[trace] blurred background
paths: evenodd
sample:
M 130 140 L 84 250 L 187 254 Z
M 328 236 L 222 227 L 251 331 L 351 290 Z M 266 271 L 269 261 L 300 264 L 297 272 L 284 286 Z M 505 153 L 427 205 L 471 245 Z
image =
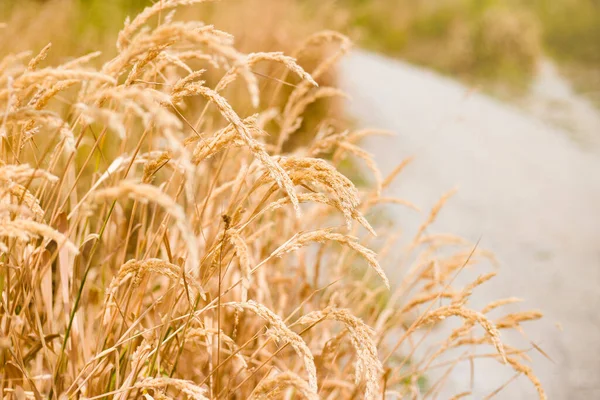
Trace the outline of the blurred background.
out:
M 359 46 L 437 70 L 472 84 L 478 84 L 497 93 L 522 93 L 534 77 L 540 63 L 547 59 L 556 64 L 578 90 L 599 102 L 600 76 L 600 4 L 596 0 L 229 0 L 198 6 L 197 11 L 205 21 L 235 29 L 241 45 L 252 41 L 252 47 L 292 46 L 309 32 L 325 28 L 335 29 L 349 35 Z M 102 43 L 109 52 L 113 47 L 114 37 L 125 17 L 141 10 L 151 0 L 2 0 L 0 8 L 2 19 L 8 26 L 4 33 L 13 39 L 2 43 L 2 52 L 45 45 L 50 40 L 55 44 L 54 55 L 58 57 L 88 51 Z
M 593 133 L 600 128 L 596 112 L 600 106 L 600 1 L 596 0 L 228 0 L 217 2 L 209 1 L 190 9 L 184 18 L 199 18 L 233 33 L 241 50 L 279 50 L 290 53 L 311 33 L 324 29 L 334 29 L 348 35 L 358 47 L 376 52 L 436 71 L 519 107 L 538 118 L 564 129 L 584 144 L 597 141 Z M 113 55 L 115 37 L 127 16 L 139 12 L 151 0 L 0 0 L 0 18 L 6 25 L 1 32 L 0 56 L 25 49 L 40 49 L 49 42 L 54 43 L 50 61 L 101 49 L 108 55 Z
M 366 139 L 363 145 L 374 154 L 385 174 L 410 155 L 416 158 L 389 195 L 404 197 L 428 210 L 444 192 L 456 186 L 460 190 L 446 206 L 435 226 L 440 231 L 458 234 L 495 253 L 501 274 L 475 301 L 483 305 L 494 299 L 512 296 L 527 298 L 527 306 L 542 309 L 547 318 L 527 331 L 527 338 L 544 352 L 533 352 L 534 368 L 552 399 L 600 399 L 600 200 L 600 0 L 226 0 L 194 6 L 178 17 L 199 19 L 233 34 L 242 51 L 284 51 L 290 55 L 309 34 L 324 29 L 334 29 L 349 35 L 356 47 L 327 80 L 336 81 L 348 92 L 352 100 L 334 107 L 315 107 L 313 111 L 321 120 L 324 113 L 344 113 L 351 124 L 392 130 L 397 136 Z M 0 57 L 30 49 L 35 53 L 50 42 L 54 43 L 47 62 L 51 63 L 100 49 L 108 56 L 115 54 L 115 37 L 125 19 L 150 3 L 145 0 L 0 0 Z M 475 398 L 482 398 L 510 379 L 483 365 L 476 370 Z M 390 212 L 388 224 L 398 226 L 409 238 L 424 216 L 396 211 Z M 520 381 L 500 393 L 497 398 L 533 398 L 529 382 Z M 456 370 L 451 378 L 457 392 L 471 380 L 471 371 Z M 392 278 L 403 273 L 395 264 L 386 266 Z

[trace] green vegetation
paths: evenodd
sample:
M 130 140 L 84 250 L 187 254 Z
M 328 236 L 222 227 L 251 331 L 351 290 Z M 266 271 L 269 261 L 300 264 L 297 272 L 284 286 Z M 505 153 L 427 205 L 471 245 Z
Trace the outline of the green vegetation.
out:
M 539 17 L 544 27 L 544 38 L 547 49 L 553 57 L 563 60 L 587 64 L 596 68 L 600 68 L 600 2 L 596 0 L 564 0 L 560 1 L 538 0 L 536 10 Z
M 396 2 L 391 11 L 389 2 L 379 1 L 366 2 L 355 0 L 348 0 L 347 5 L 352 8 L 350 26 L 357 27 L 365 45 L 379 51 L 403 57 L 413 62 L 424 65 L 465 78 L 505 79 L 514 80 L 528 76 L 533 70 L 540 53 L 540 31 L 537 21 L 530 11 L 521 7 L 511 7 L 491 1 L 440 1 L 434 5 L 430 2 L 416 2 L 404 1 Z
M 392 2 L 384 0 L 341 0 L 337 3 L 346 9 L 348 17 L 345 29 L 353 32 L 363 45 L 374 50 L 402 57 L 412 62 L 434 68 L 474 83 L 503 83 L 518 87 L 531 76 L 541 55 L 545 53 L 560 63 L 571 77 L 583 76 L 592 77 L 597 81 L 600 70 L 600 2 L 596 0 L 535 0 L 525 1 L 503 0 L 445 0 L 427 1 L 399 0 Z

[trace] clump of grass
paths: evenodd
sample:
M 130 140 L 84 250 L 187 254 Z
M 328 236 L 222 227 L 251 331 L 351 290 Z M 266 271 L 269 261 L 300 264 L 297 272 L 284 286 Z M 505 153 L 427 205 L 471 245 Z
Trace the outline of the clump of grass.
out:
M 342 2 L 349 11 L 348 30 L 354 31 L 366 46 L 378 51 L 402 57 L 411 62 L 431 67 L 473 83 L 497 84 L 517 88 L 535 73 L 537 63 L 541 55 L 543 45 L 539 19 L 528 7 L 516 2 L 444 0 L 433 2 L 396 1 L 393 5 L 385 1 L 364 2 L 352 0 Z
M 379 203 L 411 204 L 381 194 L 404 166 L 404 162 L 389 177 L 381 177 L 371 157 L 354 143 L 371 132 L 341 132 L 324 122 L 308 147 L 285 145 L 299 131 L 306 106 L 323 96 L 340 95 L 338 90 L 316 83 L 349 47 L 348 39 L 328 31 L 309 38 L 296 54 L 307 53 L 325 41 L 339 47 L 307 72 L 291 58 L 278 53 L 245 54 L 237 50 L 231 35 L 200 22 L 175 20 L 172 10 L 203 0 L 162 0 L 127 22 L 118 37 L 116 56 L 96 68 L 90 65 L 90 55 L 52 67 L 43 65 L 48 47 L 36 56 L 8 56 L 0 65 L 0 157 L 0 254 L 1 395 L 19 398 L 184 398 L 201 399 L 302 397 L 307 398 L 380 398 L 388 394 L 433 396 L 444 383 L 443 379 L 426 388 L 423 377 L 448 350 L 463 346 L 495 349 L 491 357 L 531 379 L 543 399 L 544 391 L 527 363 L 527 353 L 502 343 L 499 329 L 520 329 L 520 323 L 539 318 L 539 313 L 510 314 L 496 322 L 487 313 L 503 304 L 498 302 L 481 311 L 468 308 L 469 296 L 488 276 L 462 288 L 453 288 L 453 276 L 485 253 L 454 237 L 425 235 L 446 197 L 431 212 L 406 253 L 416 255 L 401 283 L 389 284 L 376 253 L 365 245 L 374 230 L 363 215 Z M 424 358 L 415 357 L 415 337 L 451 316 L 464 322 Z M 361 191 L 335 168 L 349 155 L 361 157 L 375 173 L 375 188 Z M 252 67 L 256 61 L 282 64 L 292 73 L 269 81 L 275 90 L 260 90 Z M 282 107 L 268 107 L 266 100 L 285 84 L 292 88 Z M 231 105 L 239 96 L 250 98 L 253 111 L 244 114 Z M 213 86 L 202 80 L 207 73 L 220 77 Z M 380 247 L 380 259 L 393 244 L 391 239 Z M 456 248 L 447 256 L 437 256 L 439 248 Z M 470 352 L 468 361 L 483 356 Z

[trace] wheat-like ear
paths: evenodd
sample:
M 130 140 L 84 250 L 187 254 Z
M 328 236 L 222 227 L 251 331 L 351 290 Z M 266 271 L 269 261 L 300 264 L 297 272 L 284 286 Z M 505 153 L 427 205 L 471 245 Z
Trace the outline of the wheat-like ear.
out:
M 13 84 L 14 88 L 19 89 L 24 89 L 43 82 L 45 84 L 71 80 L 84 81 L 94 81 L 111 85 L 115 85 L 116 81 L 113 77 L 99 72 L 79 69 L 68 69 L 44 68 L 38 70 L 26 72 L 18 77 Z
M 316 184 L 325 188 L 340 205 L 342 209 L 348 225 L 350 225 L 354 211 L 360 202 L 357 189 L 351 181 L 337 170 L 325 160 L 312 158 L 288 157 L 283 157 L 279 159 L 279 164 L 288 174 L 294 184 Z
M 209 400 L 204 394 L 208 391 L 204 388 L 200 387 L 192 381 L 166 377 L 160 377 L 158 378 L 146 378 L 133 386 L 136 388 L 146 390 L 150 389 L 153 390 L 163 390 L 168 387 L 172 387 L 176 389 L 187 396 L 187 398 L 195 400 Z
M 22 240 L 28 241 L 33 238 L 42 237 L 46 239 L 54 240 L 59 246 L 64 245 L 66 249 L 67 249 L 74 254 L 79 254 L 79 250 L 66 236 L 47 225 L 34 221 L 26 219 L 16 219 L 11 221 L 4 221 L 0 226 L 0 236 L 9 237 L 13 237 Z
M 8 165 L 0 166 L 0 181 L 12 181 L 17 182 L 25 180 L 29 181 L 30 179 L 39 178 L 44 179 L 50 182 L 56 182 L 58 179 L 58 177 L 45 170 L 37 168 L 33 168 L 26 164 L 21 164 L 19 165 Z
M 67 89 L 79 83 L 79 80 L 75 79 L 67 79 L 69 80 L 60 81 L 51 86 L 47 89 L 40 90 L 39 94 L 33 98 L 30 103 L 35 109 L 40 110 L 47 106 L 50 100 L 56 96 L 59 92 Z
M 481 310 L 482 314 L 486 314 L 495 309 L 502 306 L 509 304 L 511 304 L 524 301 L 522 299 L 514 297 L 509 297 L 511 298 L 500 299 L 492 302 L 487 305 Z
M 472 392 L 470 391 L 466 391 L 457 394 L 450 398 L 450 400 L 459 400 L 469 396 L 471 396 Z
M 93 195 L 98 188 L 111 177 L 115 176 L 120 171 L 134 165 L 143 163 L 147 164 L 151 169 L 153 160 L 162 160 L 167 154 L 171 155 L 169 151 L 165 152 L 159 151 L 150 151 L 150 152 L 139 154 L 135 156 L 128 156 L 127 154 L 123 154 L 115 158 L 109 166 L 95 182 L 87 193 L 85 193 L 77 205 L 73 206 L 68 217 L 69 220 L 73 218 L 79 208 L 87 202 L 89 197 Z M 146 165 L 144 171 L 144 175 L 142 178 L 142 183 L 150 183 L 152 176 L 146 176 L 146 172 L 150 173 L 150 170 L 146 171 Z M 164 163 L 157 166 L 157 168 L 165 164 Z
M 246 58 L 246 63 L 251 67 L 257 63 L 263 61 L 269 61 L 281 63 L 290 71 L 296 74 L 301 79 L 311 85 L 318 86 L 317 82 L 313 78 L 313 77 L 302 68 L 293 57 L 286 56 L 281 52 L 261 52 L 257 53 L 249 53 Z
M 7 194 L 11 195 L 16 202 L 22 203 L 31 210 L 37 219 L 41 220 L 44 216 L 44 210 L 41 208 L 39 200 L 27 189 L 22 185 L 10 181 L 5 189 Z
M 298 233 L 293 237 L 274 251 L 269 257 L 281 257 L 286 254 L 297 250 L 305 246 L 310 243 L 317 243 L 336 242 L 349 247 L 364 258 L 370 266 L 381 278 L 388 289 L 390 288 L 389 281 L 385 273 L 379 264 L 376 258 L 376 253 L 358 243 L 356 238 L 354 237 L 333 232 L 328 229 L 320 229 L 318 230 Z
M 156 157 L 148 159 L 145 163 L 144 168 L 142 179 L 142 183 L 151 183 L 153 179 L 156 172 L 170 161 L 172 157 L 171 152 L 166 151 L 159 153 Z
M 246 310 L 251 311 L 270 324 L 270 335 L 278 341 L 283 341 L 291 346 L 302 360 L 308 375 L 309 388 L 313 393 L 317 394 L 317 376 L 313 356 L 310 350 L 302 338 L 288 327 L 280 317 L 264 305 L 251 300 L 247 302 L 229 302 L 224 305 L 233 307 L 241 311 Z
M 298 199 L 300 203 L 318 203 L 334 207 L 344 214 L 349 212 L 351 219 L 352 219 L 358 222 L 370 233 L 374 236 L 377 236 L 375 231 L 366 219 L 362 216 L 358 210 L 354 208 L 350 210 L 344 209 L 344 207 L 338 199 L 327 196 L 321 193 L 298 193 Z M 270 203 L 250 218 L 246 225 L 265 214 L 269 212 L 275 211 L 290 203 L 289 198 L 282 198 Z
M 478 276 L 474 281 L 465 286 L 461 292 L 455 296 L 452 302 L 452 306 L 453 305 L 461 306 L 465 304 L 475 288 L 483 284 L 497 275 L 496 271 L 490 273 Z
M 189 74 L 193 73 L 193 69 L 189 67 L 186 61 L 197 60 L 206 62 L 215 69 L 220 69 L 219 59 L 210 54 L 205 54 L 196 50 L 180 51 L 171 51 L 165 50 L 158 56 L 153 68 L 148 68 L 143 77 L 146 80 L 150 79 L 157 74 L 163 73 L 163 70 L 170 66 L 174 66 L 180 68 Z
M 134 288 L 139 285 L 144 275 L 148 273 L 156 273 L 166 277 L 172 281 L 177 282 L 180 288 L 184 288 L 183 292 L 187 294 L 188 302 L 193 304 L 199 294 L 201 298 L 206 299 L 206 293 L 200 284 L 191 276 L 183 271 L 181 267 L 163 260 L 151 258 L 144 260 L 129 260 L 119 268 L 117 275 L 113 277 L 106 291 L 106 296 L 104 302 L 105 312 L 103 318 L 103 323 L 107 325 L 113 317 L 113 311 L 116 307 L 116 296 L 118 288 L 127 278 L 132 277 Z
M 192 96 L 196 94 L 192 89 L 197 85 L 203 85 L 205 82 L 197 79 L 203 75 L 207 70 L 202 69 L 195 71 L 191 72 L 186 76 L 178 80 L 173 86 L 171 90 L 171 101 L 174 105 L 180 103 L 183 98 L 187 96 Z M 194 83 L 194 85 L 190 84 Z
M 82 123 L 86 125 L 90 125 L 94 123 L 99 123 L 113 130 L 121 139 L 125 139 L 127 130 L 123 120 L 123 115 L 115 111 L 107 109 L 91 106 L 81 102 L 75 104 L 73 108 L 78 111 Z
M 488 319 L 482 313 L 459 306 L 452 306 L 445 306 L 429 312 L 420 319 L 418 325 L 425 325 L 432 322 L 443 320 L 451 316 L 458 316 L 472 323 L 478 323 L 487 333 L 490 337 L 497 351 L 505 362 L 506 360 L 506 356 L 503 345 L 500 339 L 500 334 L 496 326 Z
M 167 94 L 151 89 L 146 89 L 136 86 L 116 86 L 97 91 L 85 100 L 94 103 L 98 106 L 112 100 L 127 110 L 140 117 L 145 127 L 153 123 L 165 134 L 181 129 L 182 123 L 178 118 L 162 106 L 168 103 L 170 98 Z M 177 140 L 174 136 L 169 138 Z
M 213 335 L 219 335 L 222 342 L 226 344 L 230 347 L 232 356 L 237 360 L 243 368 L 248 368 L 248 363 L 236 343 L 231 337 L 227 335 L 222 331 L 217 331 L 213 329 L 197 328 L 192 328 L 187 330 L 185 334 L 185 342 L 193 342 L 200 338 L 206 338 Z
M 367 167 L 371 172 L 373 174 L 375 187 L 375 192 L 378 196 L 381 193 L 382 189 L 383 178 L 381 172 L 378 167 L 371 154 L 358 146 L 347 142 L 343 141 L 338 144 L 338 149 L 343 150 L 364 161 L 364 162 Z
M 233 125 L 229 124 L 228 126 L 216 132 L 210 139 L 206 140 L 201 139 L 192 152 L 192 161 L 194 164 L 198 164 L 206 159 L 210 159 L 214 155 L 233 144 L 242 146 L 246 143 L 240 139 L 239 135 Z M 243 123 L 250 127 L 254 126 L 258 116 L 251 116 L 243 120 Z
M 438 201 L 432 208 L 426 220 L 422 223 L 414 237 L 413 241 L 413 245 L 417 243 L 421 238 L 428 226 L 429 226 L 434 222 L 437 216 L 444 205 L 456 192 L 456 190 L 452 190 L 442 195 L 442 196 Z
M 106 292 L 113 295 L 115 291 L 128 276 L 132 276 L 134 287 L 139 284 L 143 275 L 147 273 L 157 273 L 167 277 L 171 280 L 176 281 L 182 285 L 189 285 L 196 293 L 191 294 L 193 298 L 189 299 L 193 303 L 195 295 L 204 293 L 204 291 L 195 279 L 194 279 L 186 273 L 184 277 L 181 267 L 160 259 L 151 258 L 144 260 L 130 260 L 121 266 L 117 274 L 113 279 Z
M 318 85 L 308 73 L 307 73 L 297 64 L 295 59 L 278 52 L 263 52 L 248 54 L 243 61 L 229 70 L 218 83 L 215 89 L 218 93 L 222 91 L 233 82 L 240 73 L 247 74 L 256 63 L 263 61 L 269 61 L 278 62 L 287 67 L 289 71 L 296 73 L 302 79 L 317 87 Z M 253 81 L 249 81 L 248 88 L 250 94 L 253 107 L 258 107 L 260 99 L 259 98 L 258 86 Z
M 295 53 L 297 57 L 308 51 L 315 46 L 319 46 L 325 43 L 331 43 L 335 42 L 339 43 L 339 49 L 327 58 L 322 61 L 310 74 L 316 79 L 320 78 L 322 74 L 326 72 L 350 50 L 352 46 L 352 41 L 346 36 L 338 32 L 329 30 L 323 30 L 325 31 L 318 32 L 308 37 L 299 47 Z
M 268 155 L 262 144 L 253 139 L 249 128 L 239 117 L 223 97 L 213 90 L 198 84 L 194 89 L 198 94 L 202 95 L 215 104 L 224 117 L 236 130 L 246 145 L 261 162 L 269 173 L 279 186 L 290 198 L 297 214 L 300 215 L 300 209 L 294 186 L 290 178 L 278 163 L 275 162 L 272 157 Z
M 523 374 L 532 382 L 536 389 L 540 400 L 547 400 L 547 396 L 543 387 L 541 383 L 530 367 L 524 365 L 517 360 L 511 357 L 507 357 L 506 359 L 509 364 L 518 372 Z
M 325 30 L 316 33 L 308 37 L 298 48 L 294 53 L 294 57 L 299 58 L 315 47 L 327 43 L 337 42 L 340 43 L 339 49 L 330 56 L 320 62 L 316 68 L 310 74 L 316 81 L 329 69 L 351 48 L 352 42 L 345 36 L 335 31 Z M 288 101 L 288 104 L 296 103 L 300 98 L 304 97 L 311 87 L 308 81 L 304 81 L 294 89 Z M 282 87 L 280 83 L 278 90 Z
M 4 83 L 8 79 L 7 72 L 8 68 L 15 68 L 16 72 L 21 72 L 25 71 L 25 67 L 21 64 L 28 58 L 32 56 L 32 52 L 28 50 L 13 54 L 9 54 L 4 57 L 0 62 L 0 80 Z
M 298 397 L 310 400 L 318 400 L 319 396 L 311 390 L 307 382 L 292 372 L 288 371 L 277 374 L 276 376 L 270 378 L 264 379 L 259 383 L 251 394 L 248 400 L 269 400 L 281 398 L 281 397 L 287 390 L 292 389 L 295 396 L 294 398 L 298 398 Z
M 441 299 L 451 299 L 455 297 L 456 293 L 449 291 L 443 291 L 439 292 L 435 292 L 419 294 L 405 304 L 403 308 L 399 312 L 399 314 L 404 314 L 409 312 L 420 305 L 436 300 Z
M 89 63 L 93 60 L 97 58 L 102 55 L 102 51 L 94 51 L 85 55 L 75 58 L 64 63 L 59 66 L 59 68 L 66 69 L 74 69 Z
M 539 311 L 521 311 L 523 312 L 512 313 L 504 316 L 500 319 L 495 322 L 497 329 L 514 329 L 518 327 L 522 322 L 529 321 L 537 320 L 543 318 L 543 313 Z
M 128 75 L 123 85 L 125 86 L 129 86 L 136 82 L 138 78 L 142 75 L 146 67 L 158 57 L 165 49 L 169 47 L 169 44 L 157 44 L 157 45 L 149 49 L 143 57 L 135 62 Z
M 12 204 L 4 202 L 0 202 L 0 221 L 6 218 L 12 218 L 13 215 L 18 216 L 24 219 L 33 218 L 31 217 L 36 217 L 29 208 L 25 206 L 17 204 Z
M 302 122 L 301 116 L 309 105 L 320 99 L 326 98 L 337 97 L 346 98 L 347 96 L 345 92 L 337 88 L 321 86 L 321 87 L 314 88 L 303 96 L 298 98 L 297 101 L 292 102 L 291 97 L 283 111 L 283 118 L 281 130 L 279 134 L 277 145 L 277 149 L 280 150 L 293 133 L 297 131 L 300 127 Z
M 346 309 L 340 309 L 332 307 L 328 307 L 323 310 L 315 311 L 305 315 L 296 322 L 302 324 L 314 324 L 327 319 L 335 320 L 344 324 L 350 333 L 351 340 L 357 355 L 355 366 L 356 370 L 355 375 L 355 385 L 365 381 L 365 399 L 376 399 L 380 394 L 379 384 L 383 369 L 382 364 L 378 357 L 377 345 L 374 339 L 376 335 L 374 330 Z
M 211 0 L 164 0 L 154 4 L 151 6 L 147 7 L 131 21 L 126 21 L 124 28 L 119 33 L 116 46 L 117 45 L 117 50 L 122 51 L 129 45 L 134 34 L 148 22 L 153 17 L 164 11 L 184 5 L 190 5 L 209 1 Z
M 59 137 L 65 148 L 69 153 L 75 150 L 75 142 L 74 135 L 67 122 L 64 121 L 59 115 L 54 112 L 46 110 L 38 110 L 33 107 L 23 107 L 15 111 L 6 114 L 3 123 L 12 123 L 23 120 L 28 120 L 25 126 L 25 133 L 27 138 L 28 132 L 35 132 L 34 126 L 37 124 L 46 128 L 52 131 L 57 131 Z
M 35 56 L 35 57 L 31 59 L 27 67 L 28 70 L 32 71 L 36 69 L 39 63 L 40 63 L 45 60 L 53 44 L 49 43 Z
M 143 366 L 147 361 L 148 357 L 156 343 L 156 338 L 151 335 L 147 335 L 135 349 L 131 355 L 130 364 L 130 369 L 129 373 L 122 383 L 119 392 L 115 397 L 116 399 L 123 400 L 127 399 L 130 391 L 135 387 L 134 384 L 136 378 Z

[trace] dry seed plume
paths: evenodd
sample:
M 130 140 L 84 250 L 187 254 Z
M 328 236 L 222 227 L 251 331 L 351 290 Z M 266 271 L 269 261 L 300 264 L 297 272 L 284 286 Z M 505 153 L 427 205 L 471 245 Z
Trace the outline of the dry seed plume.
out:
M 346 309 L 338 309 L 329 307 L 321 311 L 315 311 L 305 315 L 297 321 L 300 324 L 308 324 L 317 323 L 327 319 L 330 319 L 341 322 L 346 326 L 350 333 L 353 346 L 357 354 L 357 359 L 355 363 L 356 373 L 355 383 L 359 384 L 364 382 L 366 387 L 365 394 L 365 399 L 374 399 L 378 397 L 380 388 L 379 383 L 379 378 L 384 370 L 378 357 L 377 347 L 374 341 L 375 331 L 362 321 L 353 315 Z
M 291 389 L 296 393 L 309 400 L 315 400 L 319 399 L 318 395 L 313 392 L 308 385 L 307 382 L 295 374 L 290 372 L 283 372 L 272 378 L 266 379 L 259 384 L 251 395 L 249 399 L 258 400 L 267 400 L 280 398 L 285 391 Z
M 310 389 L 313 393 L 317 393 L 317 381 L 316 368 L 314 364 L 313 356 L 306 344 L 299 335 L 290 330 L 279 316 L 265 306 L 251 300 L 247 302 L 230 303 L 226 304 L 241 310 L 250 310 L 265 321 L 269 323 L 270 335 L 277 340 L 283 341 L 291 346 L 303 362 L 308 376 L 308 384 Z

